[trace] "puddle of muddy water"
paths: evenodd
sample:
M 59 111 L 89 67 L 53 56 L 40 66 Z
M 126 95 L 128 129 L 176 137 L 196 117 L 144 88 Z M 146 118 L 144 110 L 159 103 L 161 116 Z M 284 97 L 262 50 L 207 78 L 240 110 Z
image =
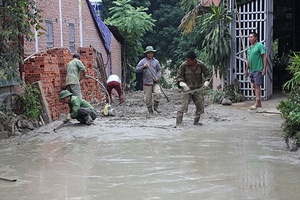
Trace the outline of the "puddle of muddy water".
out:
M 137 126 L 126 124 L 122 128 L 106 127 L 95 125 L 84 130 L 85 138 L 70 127 L 59 134 L 50 134 L 24 139 L 19 145 L 15 142 L 8 143 L 2 142 L 0 148 L 0 175 L 7 178 L 18 178 L 17 182 L 13 183 L 0 181 L 0 187 L 1 199 L 22 199 L 26 200 L 51 199 L 99 199 L 110 200 L 114 199 L 135 200 L 150 200 L 154 199 L 171 200 L 182 200 L 209 199 L 213 200 L 234 199 L 260 199 L 267 200 L 298 199 L 300 190 L 299 163 L 299 153 L 286 151 L 281 135 L 280 125 L 275 121 L 264 126 L 260 125 L 265 122 L 263 117 L 254 122 L 247 122 L 247 126 L 238 121 L 229 123 L 223 121 L 214 126 L 208 123 L 196 128 L 180 129 L 171 128 L 168 121 L 162 122 L 166 129 Z

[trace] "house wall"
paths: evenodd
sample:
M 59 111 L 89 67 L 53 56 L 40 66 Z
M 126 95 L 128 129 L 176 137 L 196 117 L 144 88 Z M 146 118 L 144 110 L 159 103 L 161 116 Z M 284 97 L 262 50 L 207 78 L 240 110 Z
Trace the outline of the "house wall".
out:
M 50 20 L 53 24 L 53 31 L 54 47 L 69 47 L 69 23 L 74 23 L 75 29 L 75 49 L 77 52 L 79 47 L 81 47 L 80 34 L 79 4 L 77 0 L 67 1 L 61 0 L 62 4 L 62 28 L 63 42 L 61 42 L 60 14 L 59 11 L 59 0 L 49 0 L 47 1 L 36 1 L 37 8 L 43 11 L 42 15 L 44 19 L 43 26 L 46 27 L 45 20 Z M 106 64 L 108 58 L 101 35 L 97 28 L 90 11 L 86 0 L 78 0 L 81 1 L 82 30 L 82 47 L 92 47 L 102 54 L 103 59 Z M 121 77 L 121 46 L 111 33 L 111 69 L 111 73 L 117 74 Z M 46 35 L 41 35 L 43 36 L 38 37 L 38 40 L 33 42 L 25 41 L 24 44 L 24 51 L 25 57 L 37 52 L 36 51 L 36 42 L 38 45 L 38 52 L 46 50 L 47 46 Z
M 115 74 L 118 75 L 122 80 L 122 60 L 121 45 L 112 35 L 111 48 L 111 74 Z

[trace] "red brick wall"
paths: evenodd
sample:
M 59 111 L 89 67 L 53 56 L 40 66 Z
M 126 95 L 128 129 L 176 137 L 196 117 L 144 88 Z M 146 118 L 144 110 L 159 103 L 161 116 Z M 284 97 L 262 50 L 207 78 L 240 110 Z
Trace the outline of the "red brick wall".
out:
M 86 0 L 81 0 L 82 20 L 83 36 L 83 47 L 92 47 L 102 54 L 104 63 L 107 63 L 107 55 L 102 39 L 102 37 L 97 28 L 87 4 Z M 80 46 L 80 32 L 79 9 L 79 5 L 78 0 L 72 0 L 66 1 L 62 0 L 62 21 L 63 43 L 63 47 L 69 47 L 69 23 L 74 23 L 75 27 L 75 48 L 77 51 Z M 48 0 L 46 1 L 36 1 L 37 5 L 37 8 L 43 10 L 43 14 L 44 20 L 51 20 L 53 24 L 54 47 L 61 47 L 60 23 L 59 8 L 59 0 Z M 117 74 L 121 77 L 121 47 L 112 34 L 111 47 L 111 73 Z M 35 53 L 35 42 L 25 41 L 24 50 L 25 56 Z M 46 35 L 38 37 L 38 51 L 42 51 L 47 48 Z M 46 23 L 41 24 L 45 27 Z
M 52 121 L 58 118 L 60 114 L 64 113 L 68 113 L 69 109 L 67 105 L 60 102 L 59 97 L 59 93 L 66 87 L 65 83 L 66 75 L 66 66 L 68 62 L 72 60 L 72 54 L 65 48 L 59 48 L 55 49 L 52 49 L 45 52 L 37 54 L 28 60 L 24 63 L 25 81 L 27 84 L 31 84 L 37 81 L 41 81 L 44 95 L 49 106 L 49 109 L 51 113 Z M 81 87 L 83 98 L 89 102 L 93 101 L 97 103 L 101 102 L 102 96 L 100 89 L 100 85 L 93 80 L 89 79 L 84 79 L 79 83 L 81 83 Z M 95 77 L 94 66 L 94 48 L 79 48 L 81 59 L 85 66 L 87 70 L 87 75 Z

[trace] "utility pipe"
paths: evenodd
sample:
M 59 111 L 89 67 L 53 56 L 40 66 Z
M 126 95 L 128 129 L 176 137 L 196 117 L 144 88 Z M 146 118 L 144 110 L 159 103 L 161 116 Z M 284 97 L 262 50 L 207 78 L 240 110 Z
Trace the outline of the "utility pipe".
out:
M 36 23 L 34 26 L 35 43 L 35 52 L 38 52 L 38 33 L 36 29 Z M 36 0 L 34 1 L 35 3 L 34 7 L 36 10 Z
M 62 28 L 63 30 L 62 15 L 62 0 L 59 0 L 59 11 L 60 25 L 60 33 L 61 47 L 63 47 L 63 32 Z
M 82 1 L 80 0 L 78 0 L 79 6 L 79 22 L 80 36 L 80 47 L 83 47 L 83 34 L 82 19 Z

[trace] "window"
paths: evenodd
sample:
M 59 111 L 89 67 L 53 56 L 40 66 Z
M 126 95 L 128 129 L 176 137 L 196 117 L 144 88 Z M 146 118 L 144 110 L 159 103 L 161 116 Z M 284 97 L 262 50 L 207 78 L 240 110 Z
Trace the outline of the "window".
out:
M 69 26 L 69 47 L 71 52 L 74 53 L 75 51 L 75 28 L 74 23 L 70 23 Z
M 45 19 L 46 25 L 46 32 L 47 30 L 46 36 L 47 44 L 47 48 L 52 48 L 54 47 L 53 36 L 53 25 L 52 21 L 46 20 Z

